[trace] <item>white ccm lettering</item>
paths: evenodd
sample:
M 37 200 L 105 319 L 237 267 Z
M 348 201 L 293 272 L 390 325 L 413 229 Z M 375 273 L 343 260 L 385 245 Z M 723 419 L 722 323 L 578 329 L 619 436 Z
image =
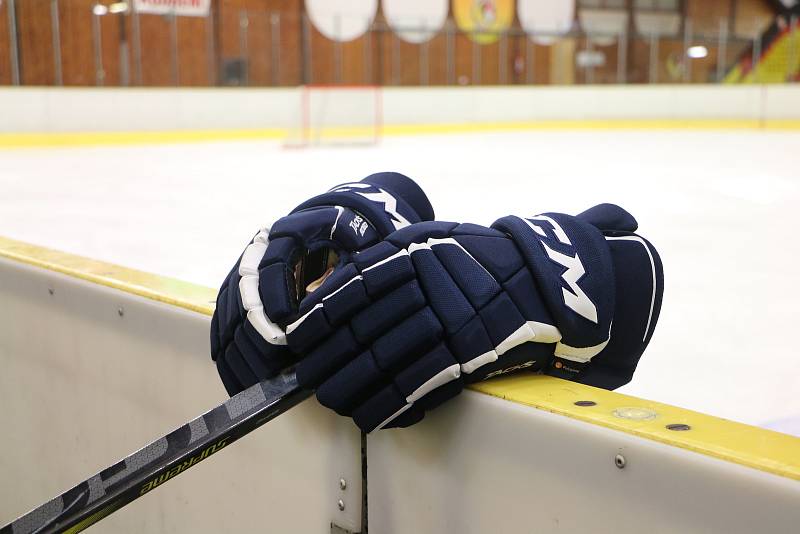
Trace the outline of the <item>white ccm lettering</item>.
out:
M 562 292 L 565 305 L 581 316 L 597 324 L 598 320 L 596 307 L 583 290 L 578 286 L 578 282 L 585 273 L 585 269 L 577 253 L 573 257 L 551 249 L 544 241 L 540 240 L 549 258 L 567 269 L 561 276 L 570 289 L 562 288 Z M 530 218 L 523 219 L 538 236 L 546 237 L 545 233 L 540 226 L 542 220 L 553 226 L 552 231 L 560 242 L 567 245 L 572 245 L 563 229 L 555 220 L 546 216 L 537 216 Z
M 397 201 L 391 194 L 384 190 L 371 184 L 359 183 L 351 183 L 342 185 L 331 190 L 331 192 L 354 192 L 373 202 L 379 203 L 384 205 L 384 211 L 391 216 L 393 226 L 398 230 L 410 225 L 410 222 L 397 211 Z M 356 189 L 372 189 L 373 187 L 378 192 L 365 192 L 359 191 Z

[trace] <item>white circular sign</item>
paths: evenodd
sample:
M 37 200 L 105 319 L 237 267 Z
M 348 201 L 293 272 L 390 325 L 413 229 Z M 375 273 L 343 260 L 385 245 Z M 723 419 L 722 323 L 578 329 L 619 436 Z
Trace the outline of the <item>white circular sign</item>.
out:
M 569 32 L 572 26 L 575 15 L 575 0 L 556 1 L 548 0 L 518 0 L 517 5 L 518 18 L 522 27 L 530 36 L 533 41 L 539 44 L 546 45 L 552 44 L 558 36 Z
M 441 30 L 445 23 L 448 13 L 448 0 L 382 0 L 382 10 L 391 29 L 403 40 L 412 43 L 421 43 L 429 40 Z
M 349 41 L 360 37 L 369 29 L 376 15 L 379 0 L 305 0 L 306 11 L 314 27 L 327 38 L 336 41 Z

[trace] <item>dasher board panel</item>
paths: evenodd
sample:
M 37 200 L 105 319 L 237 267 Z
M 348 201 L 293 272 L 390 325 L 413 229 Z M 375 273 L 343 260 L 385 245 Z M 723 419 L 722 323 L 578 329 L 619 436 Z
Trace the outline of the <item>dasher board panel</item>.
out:
M 800 439 L 794 437 L 658 403 L 548 377 L 522 374 L 481 383 L 410 429 L 377 432 L 368 438 L 369 521 L 373 532 L 442 531 L 468 532 L 589 531 L 751 531 L 780 532 L 800 519 L 797 509 L 800 473 Z M 14 241 L 0 238 L 0 292 L 6 304 L 0 311 L 0 358 L 7 371 L 0 376 L 1 423 L 35 434 L 47 428 L 49 405 L 60 415 L 55 431 L 76 445 L 57 454 L 81 459 L 56 473 L 63 462 L 41 463 L 50 453 L 41 440 L 13 442 L 0 467 L 15 483 L 0 483 L 0 518 L 9 519 L 220 401 L 224 395 L 207 355 L 208 317 L 213 310 L 214 290 Z M 152 506 L 130 528 L 191 530 L 215 524 L 252 530 L 269 513 L 272 524 L 305 532 L 328 531 L 331 521 L 357 531 L 360 524 L 360 449 L 357 429 L 351 422 L 323 410 L 312 399 L 195 472 L 194 484 L 187 477 L 132 506 Z M 345 494 L 338 486 L 342 472 L 349 478 Z M 127 414 L 123 421 L 109 415 L 121 407 Z M 97 426 L 74 416 L 88 412 Z M 119 396 L 114 402 L 97 402 L 104 395 Z M 688 431 L 667 430 L 673 424 L 689 426 Z M 338 498 L 346 498 L 345 512 L 337 509 Z M 618 453 L 625 459 L 623 469 L 614 464 Z M 29 469 L 33 461 L 45 466 L 39 471 Z M 243 505 L 258 502 L 258 513 Z M 45 372 L 48 384 L 37 384 Z M 120 518 L 136 515 L 126 510 Z
M 72 276 L 0 257 L 0 425 L 4 450 L 0 458 L 0 524 L 5 524 L 164 434 L 190 420 L 227 398 L 208 353 L 209 316 Z M 307 401 L 183 474 L 92 527 L 93 532 L 301 532 L 329 534 L 332 521 L 356 532 L 361 524 L 361 474 L 360 433 L 352 423 L 319 406 L 315 401 Z M 348 483 L 344 492 L 338 484 L 343 477 Z M 345 511 L 338 508 L 340 498 L 346 504 Z
M 795 533 L 800 522 L 800 482 L 641 437 L 468 390 L 457 399 L 426 415 L 422 423 L 403 431 L 389 430 L 370 434 L 368 441 L 369 528 L 373 531 L 388 534 L 414 532 L 452 532 L 461 534 L 548 533 L 681 533 L 698 532 L 743 533 Z

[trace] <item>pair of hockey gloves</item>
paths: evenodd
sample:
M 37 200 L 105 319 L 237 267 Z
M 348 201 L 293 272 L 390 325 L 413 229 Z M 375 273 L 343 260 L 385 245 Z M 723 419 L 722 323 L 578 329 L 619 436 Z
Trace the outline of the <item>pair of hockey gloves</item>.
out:
M 612 390 L 629 381 L 657 323 L 663 292 L 663 267 L 654 246 L 635 233 L 636 220 L 619 206 L 603 203 L 576 216 L 550 213 L 529 217 L 507 216 L 490 226 L 433 221 L 434 212 L 424 192 L 411 179 L 396 173 L 381 173 L 335 188 L 304 203 L 253 239 L 220 289 L 211 329 L 211 351 L 224 385 L 231 395 L 294 364 L 299 384 L 315 391 L 320 403 L 353 420 L 364 431 L 415 424 L 426 412 L 458 394 L 468 384 L 511 371 L 526 369 Z

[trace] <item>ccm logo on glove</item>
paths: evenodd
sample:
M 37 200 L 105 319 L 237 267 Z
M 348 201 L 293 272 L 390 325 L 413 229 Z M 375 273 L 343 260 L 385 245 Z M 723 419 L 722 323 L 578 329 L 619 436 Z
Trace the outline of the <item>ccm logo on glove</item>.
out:
M 545 241 L 548 237 L 544 229 L 543 221 L 548 223 L 557 240 L 563 244 L 571 246 L 571 243 L 566 233 L 552 218 L 544 216 L 523 219 L 542 239 L 542 245 L 550 259 L 566 268 L 566 270 L 561 276 L 571 290 L 562 289 L 565 305 L 580 315 L 597 324 L 597 310 L 595 305 L 578 285 L 580 278 L 584 276 L 585 270 L 577 253 L 573 256 L 560 253 L 548 247 Z
M 351 192 L 357 194 L 374 203 L 383 204 L 385 212 L 391 217 L 391 221 L 395 229 L 398 230 L 411 224 L 407 219 L 400 214 L 397 208 L 397 199 L 385 190 L 372 185 L 359 182 L 357 183 L 344 184 L 333 189 L 329 192 L 338 193 Z

